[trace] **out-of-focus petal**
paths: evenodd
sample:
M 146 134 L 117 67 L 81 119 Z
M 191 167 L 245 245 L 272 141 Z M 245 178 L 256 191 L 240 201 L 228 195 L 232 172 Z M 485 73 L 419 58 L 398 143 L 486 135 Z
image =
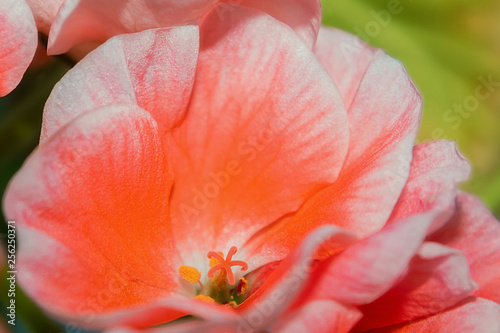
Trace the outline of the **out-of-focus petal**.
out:
M 186 262 L 190 262 L 191 253 L 199 257 L 198 262 L 207 264 L 206 253 L 211 250 L 226 252 L 232 245 L 243 244 L 251 235 L 283 215 L 298 209 L 305 199 L 324 187 L 334 182 L 342 167 L 348 144 L 348 128 L 346 112 L 339 94 L 330 78 L 308 48 L 303 44 L 295 33 L 269 16 L 250 8 L 234 7 L 222 18 L 214 10 L 201 27 L 201 46 L 194 90 L 186 117 L 166 138 L 166 150 L 176 178 L 182 180 L 175 184 L 172 202 L 173 227 L 177 238 L 184 240 L 179 251 L 187 253 Z M 257 267 L 269 261 L 262 257 L 262 261 L 249 267 Z
M 165 158 L 156 123 L 147 112 L 133 105 L 113 105 L 84 115 L 62 129 L 37 149 L 9 184 L 4 201 L 4 210 L 6 218 L 16 221 L 20 245 L 18 254 L 19 280 L 24 289 L 45 308 L 59 316 L 80 318 L 145 303 L 159 297 L 169 295 L 179 288 L 176 268 L 179 264 L 170 230 L 168 201 L 172 184 L 172 176 Z
M 478 298 L 470 298 L 455 307 L 447 311 L 417 321 L 413 321 L 399 325 L 373 330 L 371 332 L 381 333 L 384 332 L 403 332 L 407 333 L 434 332 L 462 332 L 485 333 L 496 333 L 500 331 L 500 305 L 489 300 Z
M 20 82 L 34 55 L 37 45 L 37 32 L 33 16 L 29 7 L 24 0 L 2 0 L 0 3 L 0 97 L 4 96 L 11 92 Z
M 102 42 L 116 35 L 142 31 L 148 29 L 198 23 L 220 2 L 229 2 L 235 5 L 255 8 L 267 13 L 292 27 L 310 48 L 315 43 L 318 33 L 321 17 L 321 11 L 320 0 L 277 0 L 273 1 L 259 0 L 186 0 L 182 1 L 172 0 L 156 0 L 152 1 L 132 0 L 108 0 L 104 2 L 97 0 L 66 0 L 54 21 L 49 40 L 49 50 L 50 54 L 64 53 L 77 44 L 91 42 Z M 232 6 L 215 7 L 216 14 L 221 17 L 225 16 L 227 11 L 234 10 Z
M 467 194 L 459 194 L 457 197 L 457 210 L 451 222 L 447 223 L 445 227 L 438 231 L 428 239 L 462 251 L 466 257 L 469 263 L 472 279 L 478 284 L 479 288 L 473 295 L 488 299 L 500 303 L 500 223 L 482 203 L 479 199 Z
M 239 0 L 243 6 L 247 6 L 256 8 L 271 15 L 277 19 L 287 24 L 295 30 L 306 44 L 311 47 L 315 44 L 320 27 L 321 19 L 321 3 L 317 0 L 276 0 L 272 1 L 264 0 Z M 227 2 L 233 3 L 236 1 L 232 0 Z
M 373 302 L 359 308 L 363 313 L 363 317 L 354 330 L 363 332 L 375 328 L 383 327 L 408 321 L 435 314 L 450 308 L 470 295 L 478 287 L 470 278 L 468 262 L 461 252 L 435 243 L 425 242 L 411 262 L 408 271 L 403 279 L 388 292 Z
M 352 328 L 362 316 L 361 312 L 355 308 L 343 305 L 334 301 L 326 300 L 321 300 L 308 303 L 283 317 L 271 328 L 270 332 L 285 333 L 312 332 L 322 333 L 341 332 L 349 332 Z
M 97 42 L 101 43 L 114 36 L 126 33 L 138 32 L 149 29 L 194 23 L 214 6 L 219 0 L 155 0 L 151 1 L 135 0 L 108 0 L 104 1 L 94 0 L 66 0 L 54 21 L 50 33 L 48 47 L 49 54 L 55 54 L 64 53 L 74 46 L 86 42 Z
M 60 128 L 81 114 L 103 106 L 118 103 L 129 103 L 138 105 L 152 114 L 162 132 L 176 125 L 185 114 L 192 90 L 199 45 L 198 29 L 194 26 L 188 26 L 145 31 L 140 33 L 119 36 L 112 39 L 91 53 L 64 76 L 62 80 L 56 85 L 45 106 L 41 140 L 43 142 Z
M 181 316 L 190 315 L 194 318 L 206 320 L 210 323 L 214 323 L 221 322 L 226 323 L 226 327 L 231 325 L 236 326 L 235 324 L 240 318 L 234 311 L 218 304 L 212 304 L 205 302 L 178 296 L 170 296 L 144 305 L 110 313 L 97 315 L 92 318 L 92 326 L 97 327 L 106 327 L 115 328 L 122 327 L 122 329 L 113 329 L 108 332 L 133 332 L 135 328 L 140 328 L 139 332 L 171 332 L 171 330 L 164 328 L 159 328 L 147 330 L 143 328 L 166 323 Z M 206 332 L 206 329 L 200 329 L 199 321 L 192 325 L 180 325 L 171 324 L 173 331 L 191 331 L 192 326 L 198 327 L 198 332 Z M 201 325 L 201 327 L 208 326 L 212 325 Z
M 36 25 L 39 31 L 46 35 L 48 35 L 53 21 L 61 6 L 64 0 L 26 0 L 32 11 L 35 19 Z
M 254 248 L 251 253 L 264 253 L 269 252 L 279 254 L 287 249 L 292 248 L 299 242 L 301 236 L 319 225 L 332 224 L 348 229 L 360 236 L 366 236 L 382 228 L 390 215 L 407 180 L 411 158 L 411 153 L 420 118 L 420 96 L 401 64 L 378 50 L 364 74 L 348 113 L 350 130 L 348 154 L 341 173 L 335 183 L 311 197 L 297 213 L 276 223 L 252 240 L 249 246 Z

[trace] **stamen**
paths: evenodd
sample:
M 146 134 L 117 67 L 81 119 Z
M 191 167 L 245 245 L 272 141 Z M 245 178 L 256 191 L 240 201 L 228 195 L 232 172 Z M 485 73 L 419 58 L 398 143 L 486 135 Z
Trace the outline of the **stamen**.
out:
M 215 303 L 215 300 L 212 298 L 211 297 L 200 294 L 201 295 L 198 295 L 193 299 L 209 303 Z
M 179 271 L 179 273 L 183 279 L 189 282 L 194 283 L 198 283 L 201 277 L 201 273 L 195 268 L 190 266 L 180 266 Z
M 243 295 L 248 287 L 248 283 L 246 279 L 243 277 L 241 277 L 239 281 L 239 283 L 236 289 L 236 294 L 239 296 Z
M 243 261 L 233 261 L 232 256 L 237 252 L 237 248 L 234 246 L 232 246 L 229 251 L 225 259 L 218 253 L 214 251 L 210 251 L 207 255 L 208 259 L 215 258 L 219 263 L 211 268 L 207 274 L 208 278 L 213 278 L 214 274 L 219 270 L 223 269 L 227 275 L 228 281 L 231 285 L 235 285 L 235 279 L 231 267 L 234 266 L 241 266 L 241 270 L 245 272 L 248 268 L 248 264 Z
M 204 288 L 203 285 L 200 280 L 201 276 L 201 274 L 196 268 L 189 266 L 180 266 L 179 271 L 179 273 L 183 279 L 189 282 L 193 283 L 197 283 L 200 285 L 201 291 L 202 293 Z

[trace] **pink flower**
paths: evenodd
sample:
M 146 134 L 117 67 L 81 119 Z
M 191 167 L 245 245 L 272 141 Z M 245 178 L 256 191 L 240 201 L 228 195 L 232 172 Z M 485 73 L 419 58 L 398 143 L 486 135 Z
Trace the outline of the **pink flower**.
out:
M 221 6 L 196 26 L 157 29 L 114 37 L 83 59 L 57 84 L 45 107 L 41 144 L 10 183 L 3 205 L 7 217 L 16 221 L 20 239 L 18 279 L 29 295 L 56 317 L 90 328 L 142 329 L 191 314 L 201 320 L 150 330 L 154 332 L 184 331 L 201 332 L 250 331 L 299 332 L 364 331 L 377 328 L 421 331 L 430 325 L 447 331 L 495 329 L 499 325 L 500 225 L 476 199 L 456 192 L 456 184 L 469 176 L 469 166 L 452 143 L 442 141 L 413 146 L 420 116 L 420 96 L 399 62 L 344 33 L 323 27 L 313 53 L 292 29 L 255 9 Z
M 7 95 L 17 86 L 25 72 L 31 61 L 35 52 L 37 43 L 37 35 L 34 20 L 29 8 L 23 0 L 1 0 L 0 5 L 0 97 Z

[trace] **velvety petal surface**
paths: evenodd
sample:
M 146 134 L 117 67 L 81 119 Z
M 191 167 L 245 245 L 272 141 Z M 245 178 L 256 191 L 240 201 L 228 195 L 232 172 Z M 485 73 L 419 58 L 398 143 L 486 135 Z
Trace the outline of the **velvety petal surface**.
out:
M 321 19 L 321 3 L 317 0 L 276 0 L 272 1 L 262 0 L 230 0 L 226 2 L 241 4 L 241 5 L 256 8 L 271 15 L 277 19 L 287 24 L 294 29 L 305 43 L 310 47 L 314 45 L 316 41 L 320 27 Z
M 329 27 L 321 26 L 319 32 L 316 44 L 314 48 L 314 52 L 318 59 L 325 67 L 341 93 L 345 104 L 348 110 L 352 103 L 367 69 L 373 61 L 374 57 L 378 51 L 374 48 L 361 41 L 358 37 L 344 31 Z
M 159 297 L 171 294 L 178 288 L 177 272 L 178 258 L 170 231 L 168 202 L 172 183 L 172 176 L 165 158 L 156 123 L 147 112 L 133 105 L 115 105 L 85 114 L 59 131 L 36 150 L 9 184 L 4 201 L 4 210 L 6 218 L 16 221 L 20 247 L 17 255 L 19 274 L 18 279 L 24 289 L 45 308 L 59 316 L 84 319 L 90 316 L 148 302 Z
M 33 57 L 37 46 L 37 32 L 33 16 L 29 7 L 24 0 L 1 0 L 0 5 L 0 97 L 4 96 L 11 92 L 18 84 L 21 80 Z
M 411 260 L 417 252 L 427 233 L 427 229 L 438 220 L 447 220 L 453 212 L 449 210 L 441 210 L 437 210 L 420 215 L 416 215 L 388 226 L 372 236 L 362 240 L 337 255 L 323 262 L 311 281 L 308 282 L 307 297 L 304 302 L 308 299 L 332 299 L 347 304 L 359 305 L 371 303 L 390 289 L 406 272 Z
M 344 332 L 349 332 L 356 323 L 363 315 L 356 308 L 345 306 L 333 301 L 324 300 L 309 302 L 296 310 L 281 318 L 271 329 L 272 332 L 287 333 L 310 332 L 326 333 L 335 332 L 341 333 Z
M 114 36 L 126 33 L 138 32 L 149 29 L 194 23 L 214 6 L 219 0 L 187 0 L 183 1 L 171 0 L 155 0 L 151 1 L 133 0 L 109 0 L 105 1 L 93 0 L 66 0 L 54 21 L 50 33 L 48 47 L 49 54 L 57 54 L 67 52 L 71 47 L 84 42 L 97 42 L 101 43 Z
M 404 332 L 413 333 L 438 331 L 439 332 L 463 332 L 486 333 L 495 333 L 500 331 L 500 305 L 491 301 L 479 298 L 469 298 L 457 306 L 445 312 L 416 321 L 410 322 L 403 324 L 374 330 L 371 332 Z
M 102 42 L 116 35 L 127 33 L 143 31 L 148 29 L 198 23 L 220 2 L 227 2 L 240 6 L 246 6 L 259 9 L 271 15 L 287 24 L 294 29 L 309 46 L 313 45 L 316 39 L 321 19 L 321 13 L 320 0 L 283 0 L 275 1 L 253 0 L 230 0 L 226 1 L 212 0 L 188 0 L 184 1 L 166 0 L 155 0 L 146 2 L 141 0 L 108 0 L 104 2 L 96 0 L 66 0 L 54 21 L 49 37 L 49 54 L 55 54 L 64 53 L 77 44 L 88 42 Z M 226 15 L 226 10 L 232 10 L 232 7 L 218 7 L 214 9 L 221 18 Z
M 33 13 L 38 30 L 47 36 L 48 36 L 52 23 L 55 17 L 64 1 L 65 0 L 26 0 L 31 9 Z
M 349 84 L 356 85 L 356 94 L 348 110 L 350 132 L 349 137 L 349 151 L 341 173 L 335 183 L 315 195 L 306 202 L 296 214 L 284 218 L 254 237 L 248 245 L 252 254 L 271 252 L 276 254 L 275 259 L 279 260 L 279 254 L 295 246 L 304 234 L 321 224 L 333 224 L 349 230 L 360 236 L 366 236 L 382 228 L 390 215 L 407 180 L 410 166 L 412 148 L 419 124 L 421 104 L 420 96 L 401 64 L 380 51 L 376 51 L 362 76 L 356 75 L 361 81 L 351 80 Z M 340 47 L 332 40 L 331 48 Z
M 435 241 L 463 252 L 469 263 L 472 279 L 478 284 L 479 288 L 473 295 L 488 299 L 500 303 L 500 223 L 482 203 L 479 199 L 467 194 L 459 194 L 457 197 L 457 211 L 452 220 L 445 227 L 438 231 L 429 238 L 431 241 Z
M 171 332 L 166 328 L 146 329 L 148 327 L 164 324 L 179 317 L 189 315 L 193 318 L 205 320 L 211 323 L 221 322 L 234 324 L 240 317 L 232 310 L 222 306 L 192 299 L 188 299 L 180 296 L 171 296 L 136 307 L 107 314 L 100 314 L 94 317 L 92 321 L 92 326 L 97 327 L 108 327 L 112 329 L 105 332 L 131 332 L 138 328 L 140 332 Z M 189 331 L 185 325 L 171 323 L 174 332 L 182 327 L 185 331 Z M 205 329 L 200 329 L 199 321 L 194 326 L 198 328 L 198 332 L 205 332 Z M 191 329 L 191 325 L 186 325 Z
M 117 36 L 91 53 L 66 74 L 54 88 L 45 106 L 43 119 L 41 141 L 43 142 L 60 128 L 81 114 L 102 106 L 118 103 L 129 103 L 138 105 L 152 114 L 162 132 L 176 125 L 186 112 L 192 90 L 199 45 L 198 29 L 194 26 L 188 26 L 145 31 L 140 33 Z
M 348 127 L 346 113 L 340 96 L 330 78 L 312 53 L 292 30 L 269 16 L 249 8 L 231 7 L 222 18 L 214 11 L 201 26 L 201 46 L 194 89 L 188 112 L 182 123 L 166 136 L 167 152 L 176 180 L 172 201 L 173 228 L 177 237 L 183 240 L 181 251 L 189 264 L 194 259 L 200 265 L 207 265 L 206 253 L 211 250 L 226 252 L 233 245 L 240 247 L 255 232 L 283 215 L 296 210 L 309 196 L 335 181 L 344 161 L 348 143 Z
M 241 330 L 238 330 L 237 321 L 233 320 L 213 320 L 209 321 L 194 321 L 181 323 L 167 326 L 144 329 L 118 328 L 105 332 L 107 333 L 197 333 L 201 332 L 206 333 L 241 333 Z
M 394 222 L 415 214 L 423 213 L 432 209 L 437 205 L 441 205 L 445 200 L 453 205 L 456 194 L 456 188 L 458 183 L 467 180 L 470 174 L 470 166 L 466 159 L 459 152 L 454 142 L 446 141 L 435 141 L 417 145 L 413 149 L 413 157 L 410 168 L 410 174 L 406 185 L 402 192 L 388 223 Z
M 416 255 L 411 261 L 407 272 L 403 278 L 385 294 L 373 302 L 360 307 L 363 317 L 354 330 L 356 332 L 363 332 L 374 328 L 383 327 L 420 318 L 438 313 L 455 305 L 473 293 L 477 286 L 470 277 L 467 260 L 460 251 L 432 242 L 426 242 L 421 247 Z

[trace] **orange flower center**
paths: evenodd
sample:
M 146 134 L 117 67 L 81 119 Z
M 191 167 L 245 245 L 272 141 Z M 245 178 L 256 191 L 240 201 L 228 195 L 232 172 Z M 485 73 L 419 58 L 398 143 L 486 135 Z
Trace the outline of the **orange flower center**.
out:
M 179 273 L 183 279 L 191 283 L 201 285 L 196 295 L 195 299 L 202 301 L 216 302 L 232 308 L 236 307 L 243 299 L 243 295 L 248 286 L 248 283 L 245 278 L 241 277 L 235 287 L 235 279 L 232 266 L 240 266 L 241 271 L 245 271 L 249 268 L 246 262 L 238 260 L 231 260 L 237 250 L 236 246 L 232 246 L 228 252 L 225 260 L 222 252 L 209 251 L 206 258 L 210 259 L 210 268 L 206 276 L 210 279 L 204 286 L 201 282 L 201 274 L 196 268 L 189 266 L 180 266 Z
M 232 270 L 231 266 L 241 266 L 241 270 L 245 272 L 248 268 L 248 264 L 243 261 L 233 261 L 232 256 L 237 252 L 237 248 L 234 246 L 232 246 L 229 251 L 225 260 L 218 252 L 210 251 L 207 255 L 208 259 L 215 258 L 219 263 L 212 267 L 207 274 L 208 278 L 214 278 L 214 273 L 220 270 L 224 270 L 227 275 L 228 280 L 229 284 L 234 285 L 235 279 Z

